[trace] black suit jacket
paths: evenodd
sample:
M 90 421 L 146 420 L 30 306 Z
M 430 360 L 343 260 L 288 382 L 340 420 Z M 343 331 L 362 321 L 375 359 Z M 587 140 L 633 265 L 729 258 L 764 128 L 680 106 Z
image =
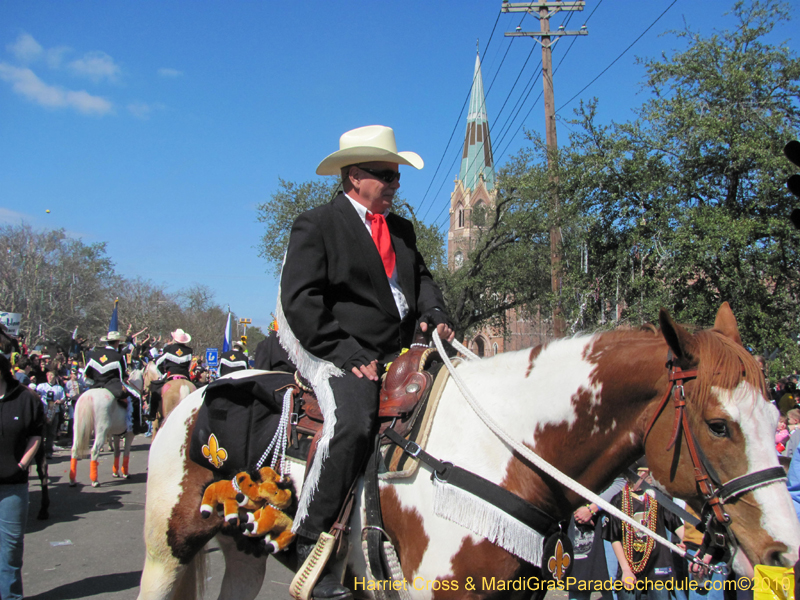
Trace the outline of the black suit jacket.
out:
M 293 333 L 305 350 L 340 367 L 354 357 L 362 357 L 365 364 L 376 358 L 382 362 L 411 343 L 418 317 L 433 309 L 445 310 L 443 299 L 416 247 L 416 237 L 411 222 L 391 213 L 386 219 L 395 252 L 398 281 L 409 305 L 409 314 L 401 321 L 378 250 L 355 209 L 344 194 L 339 194 L 332 202 L 302 214 L 293 225 L 281 279 L 281 303 L 287 321 Z

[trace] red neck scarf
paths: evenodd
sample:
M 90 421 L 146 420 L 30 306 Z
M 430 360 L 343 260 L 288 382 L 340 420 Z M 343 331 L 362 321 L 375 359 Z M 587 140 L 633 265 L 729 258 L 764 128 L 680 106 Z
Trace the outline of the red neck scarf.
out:
M 384 216 L 380 214 L 373 214 L 367 211 L 366 219 L 371 225 L 371 234 L 373 239 L 380 254 L 387 277 L 391 277 L 395 268 L 396 258 L 387 224 Z

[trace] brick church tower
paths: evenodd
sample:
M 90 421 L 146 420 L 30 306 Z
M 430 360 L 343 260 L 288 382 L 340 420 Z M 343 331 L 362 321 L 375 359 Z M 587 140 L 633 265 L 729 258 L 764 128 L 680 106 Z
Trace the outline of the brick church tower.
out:
M 467 118 L 467 125 L 460 169 L 450 201 L 450 223 L 448 235 L 448 265 L 451 270 L 459 269 L 474 247 L 484 223 L 493 210 L 496 197 L 494 164 L 479 54 L 476 58 Z M 522 349 L 537 345 L 547 340 L 551 334 L 550 329 L 540 318 L 522 319 L 514 309 L 506 313 L 507 332 L 502 332 L 490 327 L 484 327 L 477 331 L 468 332 L 468 337 L 463 343 L 479 356 L 491 356 L 500 352 Z

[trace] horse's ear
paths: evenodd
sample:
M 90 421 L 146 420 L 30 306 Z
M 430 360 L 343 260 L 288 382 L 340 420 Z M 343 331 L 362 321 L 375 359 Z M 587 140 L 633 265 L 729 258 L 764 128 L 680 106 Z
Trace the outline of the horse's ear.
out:
M 690 364 L 695 361 L 694 342 L 693 336 L 687 331 L 673 320 L 666 308 L 661 308 L 659 315 L 659 321 L 662 333 L 668 345 L 678 361 Z
M 717 313 L 713 330 L 731 339 L 739 345 L 743 345 L 738 328 L 738 326 L 729 303 L 727 301 L 722 304 Z

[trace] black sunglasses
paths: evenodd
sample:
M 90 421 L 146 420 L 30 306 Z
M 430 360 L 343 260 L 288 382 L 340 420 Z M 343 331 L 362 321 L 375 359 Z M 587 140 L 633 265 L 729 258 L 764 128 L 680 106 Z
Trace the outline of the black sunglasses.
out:
M 382 170 L 378 170 L 366 168 L 359 165 L 355 165 L 361 170 L 364 171 L 386 183 L 391 184 L 396 181 L 399 181 L 400 177 L 400 172 L 390 169 Z

